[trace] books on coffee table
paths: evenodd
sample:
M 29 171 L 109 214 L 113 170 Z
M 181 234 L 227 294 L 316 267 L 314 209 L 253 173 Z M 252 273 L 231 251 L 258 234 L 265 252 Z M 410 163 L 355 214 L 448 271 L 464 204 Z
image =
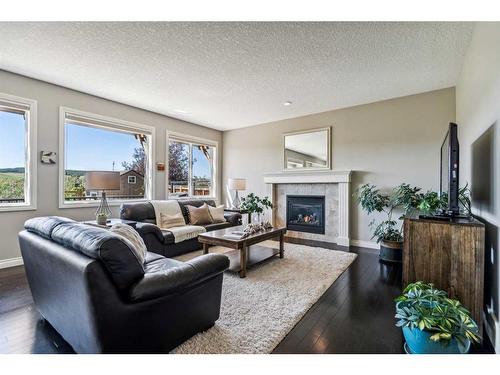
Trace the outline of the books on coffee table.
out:
M 245 234 L 245 232 L 243 231 L 233 231 L 233 232 L 226 234 L 224 234 L 223 238 L 238 240 L 243 238 Z

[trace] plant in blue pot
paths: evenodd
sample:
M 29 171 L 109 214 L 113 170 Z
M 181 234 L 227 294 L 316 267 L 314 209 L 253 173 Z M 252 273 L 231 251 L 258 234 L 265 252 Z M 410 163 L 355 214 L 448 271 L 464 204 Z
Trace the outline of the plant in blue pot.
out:
M 469 311 L 457 300 L 449 298 L 445 291 L 435 288 L 433 284 L 419 281 L 408 285 L 404 290 L 403 294 L 396 299 L 396 314 L 394 318 L 398 319 L 396 326 L 401 327 L 406 341 L 405 350 L 412 354 L 463 354 L 468 353 L 472 341 L 477 343 L 481 340 L 476 322 L 472 319 Z

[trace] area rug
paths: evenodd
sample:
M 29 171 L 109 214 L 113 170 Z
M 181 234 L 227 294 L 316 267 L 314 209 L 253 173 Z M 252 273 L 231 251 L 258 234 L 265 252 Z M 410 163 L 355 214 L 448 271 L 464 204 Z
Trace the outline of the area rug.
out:
M 238 274 L 227 272 L 224 275 L 220 318 L 213 327 L 192 337 L 171 352 L 178 354 L 227 353 L 256 354 L 270 353 L 327 289 L 356 258 L 356 254 L 315 247 L 285 243 L 285 259 L 274 258 L 248 269 L 246 278 L 240 279 Z M 230 249 L 217 246 L 210 248 L 210 252 L 222 253 Z M 201 254 L 199 251 L 176 258 L 181 260 L 185 260 Z M 261 245 L 275 248 L 279 243 L 272 241 L 265 241 Z

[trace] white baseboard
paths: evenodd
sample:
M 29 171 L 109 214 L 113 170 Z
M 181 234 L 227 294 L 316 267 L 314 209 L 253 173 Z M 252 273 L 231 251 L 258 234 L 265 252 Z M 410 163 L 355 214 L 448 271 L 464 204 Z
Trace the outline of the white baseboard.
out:
M 379 244 L 373 241 L 357 240 L 350 240 L 350 245 L 353 246 L 362 247 L 379 250 L 380 248 Z
M 12 258 L 8 259 L 0 260 L 0 269 L 1 269 L 23 265 L 23 261 L 22 257 L 15 257 L 17 258 Z
M 346 246 L 346 247 L 350 245 L 350 241 L 348 237 L 339 237 L 341 236 L 337 237 L 335 243 L 340 246 Z

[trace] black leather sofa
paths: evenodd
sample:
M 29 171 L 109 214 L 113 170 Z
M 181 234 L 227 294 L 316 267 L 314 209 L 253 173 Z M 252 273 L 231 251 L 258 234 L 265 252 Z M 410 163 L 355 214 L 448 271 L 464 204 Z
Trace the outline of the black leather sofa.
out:
M 174 257 L 186 253 L 201 249 L 202 245 L 198 242 L 196 238 L 187 240 L 177 243 L 174 242 L 174 237 L 172 233 L 166 230 L 161 230 L 156 224 L 156 218 L 154 208 L 150 202 L 140 202 L 136 203 L 125 203 L 121 205 L 120 214 L 121 219 L 136 221 L 136 229 L 144 240 L 149 251 L 157 253 L 166 257 Z M 237 213 L 224 213 L 226 222 L 206 225 L 204 226 L 207 231 L 242 225 L 241 214 Z M 204 203 L 216 207 L 215 201 L 211 200 L 197 199 L 195 200 L 178 200 L 181 210 L 186 222 L 189 223 L 188 211 L 185 205 L 191 205 L 197 207 L 201 207 Z
M 142 265 L 123 238 L 107 230 L 76 222 L 66 218 L 54 217 L 42 217 L 28 220 L 25 224 L 25 230 L 18 235 L 27 276 L 36 307 L 44 317 L 78 353 L 147 353 L 168 352 L 193 335 L 212 326 L 219 317 L 223 274 L 230 262 L 226 256 L 215 254 L 204 255 L 185 263 L 147 252 L 146 262 Z

